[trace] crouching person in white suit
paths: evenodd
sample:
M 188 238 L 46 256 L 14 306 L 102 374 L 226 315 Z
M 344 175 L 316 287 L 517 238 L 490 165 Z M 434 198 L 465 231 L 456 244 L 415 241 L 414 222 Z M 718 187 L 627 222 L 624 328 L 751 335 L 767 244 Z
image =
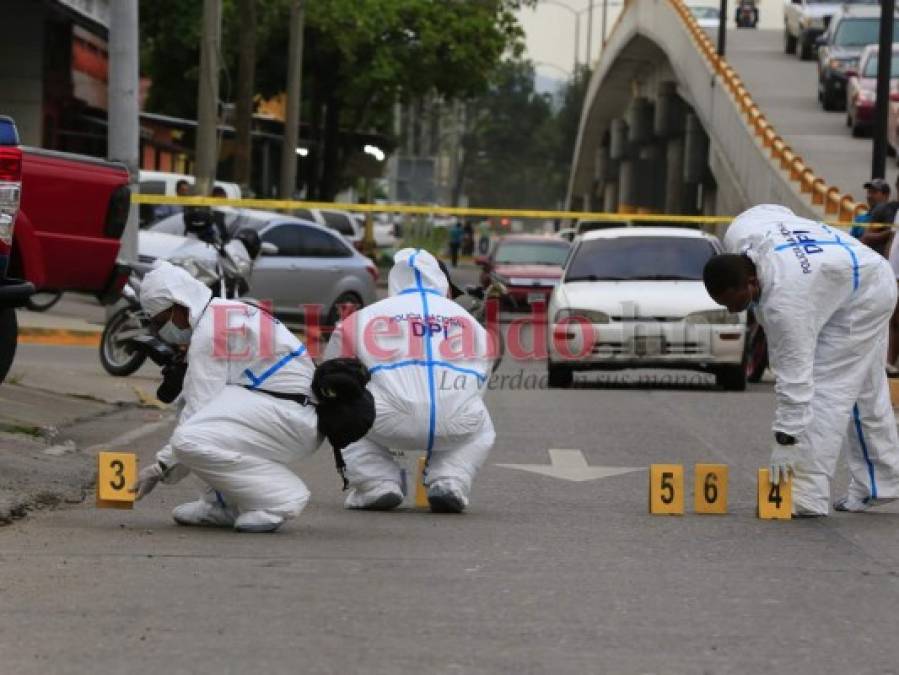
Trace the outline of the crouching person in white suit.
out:
M 175 483 L 192 472 L 208 486 L 199 500 L 176 506 L 172 518 L 179 524 L 231 527 L 243 532 L 271 532 L 301 512 L 311 496 L 306 486 L 285 464 L 314 452 L 321 443 L 310 386 L 315 368 L 305 348 L 282 324 L 257 307 L 232 300 L 212 299 L 210 290 L 182 269 L 163 262 L 143 279 L 140 300 L 161 340 L 187 350 L 180 419 L 170 442 L 157 454 L 155 462 L 141 471 L 135 490 L 140 500 L 160 482 Z
M 347 316 L 336 328 L 325 352 L 325 360 L 341 357 L 356 357 L 370 370 L 371 380 L 367 386 L 375 401 L 375 420 L 366 437 L 343 449 L 349 493 L 345 503 L 346 508 L 385 510 L 398 506 L 404 498 L 403 472 L 388 450 L 422 450 L 428 454 L 425 481 L 431 511 L 457 513 L 467 508 L 473 478 L 486 459 L 496 437 L 483 397 L 491 365 L 488 333 L 468 312 L 447 297 L 448 281 L 434 257 L 422 250 L 404 249 L 396 253 L 388 284 L 389 297 Z

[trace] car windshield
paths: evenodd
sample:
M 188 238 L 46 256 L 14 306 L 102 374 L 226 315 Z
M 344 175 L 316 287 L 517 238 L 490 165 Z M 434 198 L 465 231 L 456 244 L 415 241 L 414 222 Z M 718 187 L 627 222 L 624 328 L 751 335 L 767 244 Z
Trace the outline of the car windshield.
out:
M 498 247 L 493 260 L 497 264 L 529 264 L 562 266 L 567 256 L 570 246 L 564 242 L 519 242 L 502 242 Z
M 714 7 L 694 6 L 689 9 L 696 19 L 717 19 L 719 16 L 719 10 Z
M 870 78 L 876 78 L 878 69 L 878 52 L 872 52 L 869 56 L 864 66 L 863 73 L 863 77 Z M 891 60 L 890 73 L 891 79 L 899 78 L 899 53 L 894 53 Z
M 639 236 L 635 237 L 601 238 L 582 242 L 568 266 L 564 282 L 615 280 L 629 281 L 634 280 L 701 280 L 704 265 L 716 252 L 711 243 L 703 238 L 696 238 Z
M 855 18 L 842 20 L 838 26 L 834 41 L 835 45 L 843 47 L 859 47 L 877 43 L 879 35 L 879 18 Z M 894 21 L 894 35 L 899 35 L 899 21 Z

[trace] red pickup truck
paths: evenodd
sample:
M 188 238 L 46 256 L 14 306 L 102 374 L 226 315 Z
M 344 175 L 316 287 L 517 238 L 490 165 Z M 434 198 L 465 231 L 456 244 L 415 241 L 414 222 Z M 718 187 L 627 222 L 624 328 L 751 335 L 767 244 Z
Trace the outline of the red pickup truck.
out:
M 23 305 L 35 290 L 92 292 L 104 303 L 116 300 L 128 276 L 129 268 L 116 262 L 130 206 L 129 176 L 125 165 L 83 156 L 20 146 L 12 118 L 0 116 L 0 381 L 5 377 L 14 356 L 17 331 L 14 308 Z

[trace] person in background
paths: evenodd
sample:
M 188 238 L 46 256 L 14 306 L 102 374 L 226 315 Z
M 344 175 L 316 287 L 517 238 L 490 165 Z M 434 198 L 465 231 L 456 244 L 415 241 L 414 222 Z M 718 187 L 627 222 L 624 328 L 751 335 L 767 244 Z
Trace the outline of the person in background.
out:
M 868 211 L 856 216 L 853 222 L 861 224 L 872 223 L 872 214 L 878 206 L 889 202 L 890 192 L 890 186 L 884 179 L 873 179 L 863 184 L 866 191 L 866 199 L 868 206 Z M 850 235 L 861 241 L 867 229 L 864 225 L 854 225 L 850 231 Z
M 479 254 L 485 256 L 489 253 L 490 247 L 490 236 L 491 232 L 490 221 L 485 219 L 478 224 L 478 232 L 479 236 L 478 247 Z
M 864 184 L 867 194 L 867 198 L 870 209 L 866 223 L 870 223 L 859 239 L 860 241 L 885 257 L 889 248 L 892 235 L 892 228 L 886 225 L 892 224 L 899 206 L 899 202 L 890 201 L 890 186 L 883 178 L 876 178 Z
M 451 263 L 454 268 L 458 266 L 458 260 L 460 249 L 462 245 L 464 235 L 464 231 L 461 222 L 457 219 L 454 226 L 451 229 L 449 233 L 449 244 Z

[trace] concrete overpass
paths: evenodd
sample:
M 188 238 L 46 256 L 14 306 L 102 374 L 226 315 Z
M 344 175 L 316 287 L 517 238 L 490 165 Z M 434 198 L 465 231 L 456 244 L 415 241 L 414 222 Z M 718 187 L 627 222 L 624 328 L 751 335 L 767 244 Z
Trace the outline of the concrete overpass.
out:
M 750 72 L 751 84 L 730 64 L 716 55 L 714 45 L 680 0 L 630 0 L 594 69 L 584 106 L 569 184 L 568 204 L 571 209 L 636 213 L 732 214 L 759 202 L 775 202 L 788 205 L 798 213 L 815 217 L 850 220 L 856 209 L 859 192 L 845 192 L 826 182 L 827 167 L 842 160 L 825 150 L 827 141 L 798 138 L 808 125 L 796 120 L 795 107 L 783 94 L 814 98 L 814 75 L 807 77 L 807 64 L 790 61 L 783 70 L 805 81 L 785 85 L 780 67 L 754 68 L 757 47 L 752 41 L 764 38 L 767 50 L 777 31 L 730 31 L 732 57 Z M 764 97 L 774 112 L 772 117 L 753 95 L 754 87 L 764 92 L 773 89 L 782 93 Z M 858 179 L 844 183 L 843 188 L 860 187 L 870 169 L 866 162 L 857 167 Z M 781 121 L 797 138 L 796 149 L 777 127 Z M 788 60 L 788 56 L 770 46 L 774 58 Z M 814 155 L 815 163 L 799 154 L 798 147 Z

